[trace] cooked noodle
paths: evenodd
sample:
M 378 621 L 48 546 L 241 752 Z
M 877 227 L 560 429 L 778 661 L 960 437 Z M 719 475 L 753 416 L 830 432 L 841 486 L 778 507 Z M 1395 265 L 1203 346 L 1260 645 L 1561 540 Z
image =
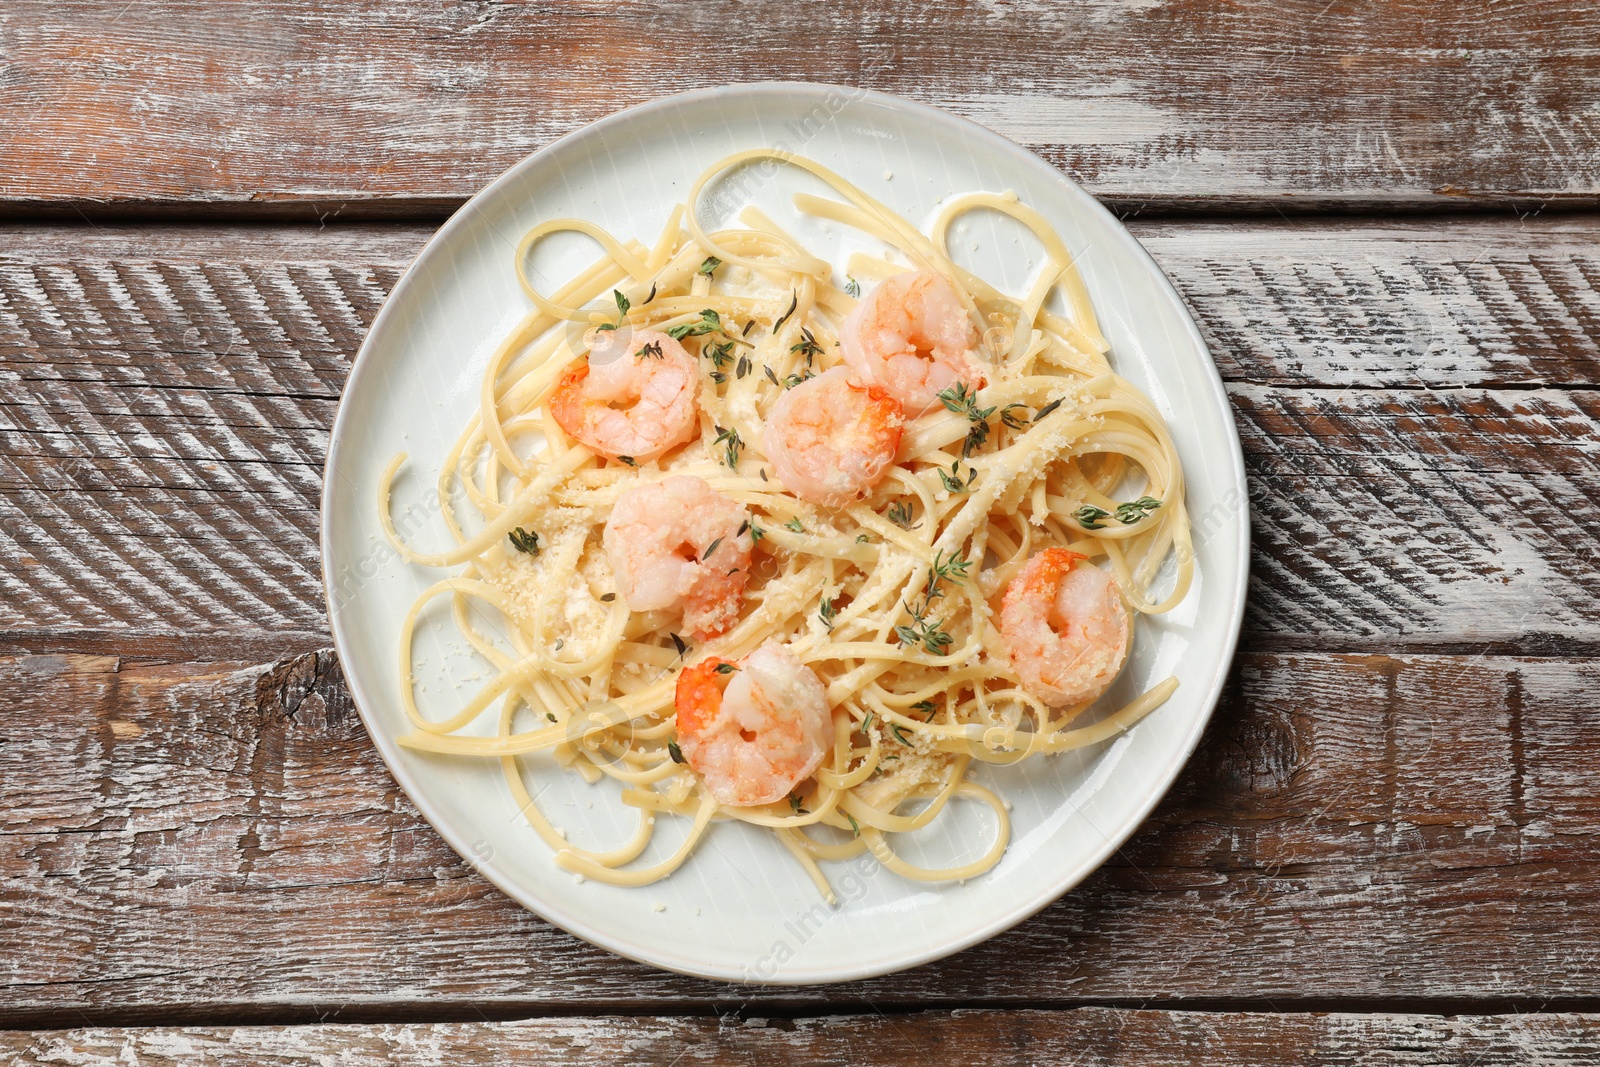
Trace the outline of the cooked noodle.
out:
M 1053 545 L 1105 561 L 1134 617 L 1171 610 L 1190 588 L 1192 556 L 1180 463 L 1161 416 L 1146 397 L 1115 373 L 1072 253 L 1043 218 L 1008 194 L 975 193 L 950 199 L 926 234 L 828 169 L 772 148 L 730 155 L 703 173 L 649 248 L 572 218 L 547 222 L 525 235 L 515 265 L 532 310 L 491 357 L 478 408 L 445 458 L 437 491 L 454 547 L 428 553 L 401 541 L 389 516 L 390 487 L 406 457 L 398 455 L 383 474 L 379 507 L 388 536 L 409 562 L 455 570 L 420 596 L 400 627 L 401 694 L 413 729 L 400 743 L 417 750 L 499 760 L 516 803 L 563 868 L 611 885 L 647 885 L 684 864 L 718 819 L 769 827 L 831 901 L 823 864 L 868 853 L 904 878 L 934 882 L 976 876 L 997 864 L 1010 838 L 1006 803 L 967 776 L 971 762 L 1008 763 L 1095 744 L 1130 728 L 1177 688 L 1170 677 L 1094 724 L 1073 726 L 1086 707 L 1052 708 L 1025 689 L 1007 659 L 991 606 L 1034 551 Z M 908 269 L 934 270 L 953 283 L 981 335 L 988 385 L 977 395 L 989 430 L 972 448 L 973 415 L 948 404 L 906 420 L 896 464 L 863 501 L 833 510 L 784 492 L 761 450 L 763 422 L 789 383 L 839 363 L 838 331 L 860 288 Z M 821 678 L 833 716 L 833 747 L 820 769 L 783 803 L 739 808 L 720 803 L 676 756 L 674 686 L 680 669 L 712 655 L 734 662 L 775 638 Z M 629 611 L 600 548 L 602 526 L 623 490 L 670 475 L 693 474 L 749 510 L 760 537 L 737 621 L 716 638 L 686 642 L 667 613 Z M 550 399 L 562 372 L 584 361 L 596 326 L 664 330 L 704 321 L 709 308 L 726 331 L 686 339 L 700 348 L 699 437 L 650 463 L 608 460 L 567 435 L 551 416 Z M 774 159 L 810 172 L 843 198 L 794 197 L 801 212 L 855 228 L 894 251 L 853 257 L 840 273 L 751 207 L 736 228 L 705 232 L 694 209 L 705 186 L 732 167 Z M 638 832 L 614 851 L 592 851 L 567 841 L 528 792 L 521 763 L 538 752 L 593 782 L 606 775 L 622 783 L 621 802 L 639 810 Z M 416 705 L 412 651 L 417 624 L 434 601 L 447 599 L 459 633 L 494 669 L 494 677 L 446 719 L 427 719 Z M 946 245 L 953 221 L 972 211 L 1006 214 L 1037 237 L 1045 264 L 1028 293 L 1008 296 L 953 262 Z M 897 855 L 890 838 L 929 826 L 956 798 L 986 805 L 995 834 L 979 858 L 947 869 L 920 868 Z M 587 234 L 604 254 L 563 288 L 547 295 L 532 286 L 523 269 L 533 245 L 559 231 Z M 686 819 L 689 831 L 666 858 L 640 866 L 659 817 Z M 710 341 L 738 336 L 738 364 L 709 358 Z M 539 532 L 537 552 L 519 551 L 510 535 Z M 451 502 L 462 497 L 477 517 L 461 523 Z M 1118 510 L 1130 484 L 1145 507 Z M 494 637 L 474 625 L 483 616 L 496 620 Z M 1047 308 L 1058 294 L 1065 316 Z

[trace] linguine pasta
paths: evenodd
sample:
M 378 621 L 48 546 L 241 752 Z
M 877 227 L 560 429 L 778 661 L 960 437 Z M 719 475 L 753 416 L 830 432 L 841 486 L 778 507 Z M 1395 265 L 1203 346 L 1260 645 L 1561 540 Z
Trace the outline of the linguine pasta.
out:
M 1170 611 L 1190 587 L 1192 555 L 1179 458 L 1153 403 L 1115 373 L 1071 251 L 1041 216 L 1009 194 L 975 193 L 948 199 L 926 234 L 822 165 L 772 148 L 734 154 L 705 170 L 652 245 L 621 240 L 585 220 L 555 219 L 533 228 L 518 246 L 515 269 L 533 308 L 496 350 L 482 379 L 480 406 L 444 459 L 437 491 L 454 546 L 429 552 L 401 540 L 388 513 L 391 485 L 406 458 L 397 455 L 383 476 L 380 509 L 387 534 L 409 562 L 451 571 L 415 602 L 400 627 L 401 694 L 413 729 L 400 742 L 417 751 L 499 761 L 516 804 L 564 869 L 610 884 L 640 886 L 664 877 L 685 862 L 719 819 L 769 827 L 831 902 L 824 864 L 868 853 L 899 875 L 924 882 L 969 878 L 995 866 L 1010 839 L 1006 803 L 967 775 L 974 760 L 999 765 L 1094 745 L 1127 729 L 1168 698 L 1178 683 L 1170 678 L 1087 726 L 1086 706 L 1050 707 L 1018 679 L 996 626 L 998 596 L 1033 553 L 1055 546 L 1104 562 L 1133 617 Z M 865 287 L 910 269 L 936 271 L 953 285 L 978 333 L 986 383 L 979 391 L 947 390 L 932 411 L 907 413 L 894 464 L 864 499 L 831 509 L 786 492 L 761 446 L 766 421 L 785 390 L 840 363 L 839 330 Z M 739 808 L 719 801 L 685 761 L 676 740 L 675 681 L 684 669 L 711 656 L 734 662 L 776 640 L 821 679 L 832 718 L 832 744 L 821 766 L 782 802 Z M 620 495 L 631 487 L 689 473 L 747 509 L 754 549 L 736 620 L 716 637 L 687 639 L 670 611 L 630 611 L 601 546 L 603 526 Z M 698 434 L 653 461 L 606 457 L 569 436 L 550 413 L 561 375 L 585 360 L 598 330 L 648 330 L 679 337 L 698 363 Z M 695 211 L 703 189 L 729 169 L 772 159 L 825 181 L 838 198 L 796 195 L 798 211 L 858 230 L 885 246 L 883 255 L 852 255 L 843 271 L 811 254 L 758 209 L 745 208 L 738 227 L 706 231 Z M 550 758 L 591 782 L 614 778 L 639 830 L 622 847 L 598 852 L 569 841 L 529 793 L 521 764 Z M 493 678 L 445 718 L 426 717 L 416 704 L 412 648 L 420 618 L 448 608 L 461 635 L 494 669 Z M 968 212 L 1000 212 L 1028 228 L 1042 246 L 1045 264 L 1027 293 L 1005 294 L 955 263 L 947 249 L 953 222 Z M 994 833 L 978 859 L 942 870 L 914 866 L 896 853 L 893 837 L 929 826 L 957 799 L 987 806 Z M 524 273 L 530 249 L 556 232 L 586 234 L 603 254 L 557 292 L 539 292 Z M 642 863 L 658 818 L 686 819 L 689 830 L 669 856 Z M 475 517 L 464 523 L 451 502 L 460 499 Z

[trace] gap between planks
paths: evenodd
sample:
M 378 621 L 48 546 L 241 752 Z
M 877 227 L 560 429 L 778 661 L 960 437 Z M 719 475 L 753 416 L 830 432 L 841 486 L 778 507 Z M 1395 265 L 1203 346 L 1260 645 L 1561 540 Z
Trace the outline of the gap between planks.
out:
M 977 1067 L 1013 1067 L 1042 1063 L 1068 1063 L 1082 1067 L 1165 1067 L 1249 1063 L 1269 1067 L 1310 1062 L 1444 1064 L 1484 1067 L 1537 1062 L 1550 1065 L 1591 1063 L 1600 1046 L 1600 1017 L 1576 1014 L 1443 1016 L 1414 1014 L 1195 1012 L 1090 1007 L 1061 1012 L 960 1010 L 903 1015 L 880 1013 L 797 1019 L 774 1017 L 583 1017 L 455 1024 L 323 1025 L 292 1027 L 171 1027 L 124 1030 L 90 1026 L 42 1033 L 0 1032 L 0 1051 L 10 1051 L 19 1067 L 66 1063 L 88 1066 L 153 1067 L 202 1059 L 208 1063 L 270 1065 L 321 1062 L 357 1067 L 530 1062 L 579 1065 L 613 1062 L 672 1067 L 709 1063 L 763 1065 L 868 1062 L 908 1064 L 959 1062 Z

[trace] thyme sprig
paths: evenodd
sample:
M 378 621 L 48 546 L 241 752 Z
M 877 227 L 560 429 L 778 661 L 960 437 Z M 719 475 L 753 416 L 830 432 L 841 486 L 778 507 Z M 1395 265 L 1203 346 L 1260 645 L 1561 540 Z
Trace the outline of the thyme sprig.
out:
M 920 643 L 930 655 L 939 656 L 945 655 L 954 639 L 942 629 L 943 622 L 930 622 L 924 614 L 919 614 L 908 608 L 913 621 L 912 625 L 900 625 L 894 629 L 900 644 L 905 647 L 912 647 Z
M 912 507 L 909 501 L 892 502 L 888 508 L 885 516 L 890 523 L 908 532 L 920 526 L 920 522 L 912 523 Z
M 937 394 L 937 398 L 941 401 L 945 408 L 953 413 L 963 415 L 973 421 L 985 421 L 997 411 L 996 407 L 978 408 L 975 389 L 970 389 L 966 383 L 958 382 Z
M 914 605 L 908 601 L 904 607 L 912 620 L 912 624 L 896 626 L 895 631 L 900 644 L 905 648 L 921 644 L 930 655 L 942 656 L 947 653 L 954 639 L 943 629 L 944 623 L 928 621 L 933 602 L 946 595 L 941 583 L 962 581 L 969 576 L 971 561 L 955 553 L 947 558 L 938 550 L 922 589 L 920 602 Z
M 717 433 L 712 445 L 724 445 L 724 460 L 729 469 L 736 469 L 740 452 L 745 445 L 736 429 L 716 426 Z
M 1021 431 L 1027 428 L 1028 418 L 1023 414 L 1016 414 L 1019 410 L 1024 413 L 1027 411 L 1027 405 L 1020 403 L 1012 403 L 1005 406 L 1001 411 L 1001 419 L 1003 424 L 1012 429 Z
M 613 296 L 618 312 L 616 322 L 601 324 L 595 328 L 602 331 L 618 329 L 625 318 L 631 306 L 630 299 L 619 290 L 613 289 Z
M 819 606 L 818 615 L 829 632 L 833 631 L 837 614 L 837 610 L 831 599 L 823 598 Z
M 1162 505 L 1162 501 L 1148 496 L 1144 496 L 1136 500 L 1115 505 L 1114 513 L 1093 505 L 1086 504 L 1075 510 L 1073 514 L 1079 525 L 1088 530 L 1096 530 L 1104 528 L 1106 519 L 1114 516 L 1121 525 L 1129 526 L 1137 524 Z
M 1161 506 L 1162 501 L 1148 496 L 1144 496 L 1136 500 L 1119 504 L 1115 509 L 1115 517 L 1120 524 L 1127 525 L 1133 525 L 1141 521 L 1155 510 Z
M 946 472 L 943 468 L 937 468 L 941 481 L 948 492 L 955 493 L 965 493 L 970 492 L 977 477 L 977 469 L 969 464 L 967 476 L 963 482 L 960 467 L 961 461 L 958 459 L 952 462 L 950 470 Z
M 809 328 L 801 327 L 802 340 L 790 346 L 791 353 L 799 354 L 804 357 L 807 367 L 811 367 L 815 357 L 822 355 L 823 351 Z
M 997 409 L 994 405 L 983 409 L 978 406 L 976 391 L 963 382 L 958 382 L 937 394 L 945 408 L 953 413 L 967 417 L 971 423 L 962 448 L 963 459 L 981 448 L 987 441 L 990 430 L 987 420 L 993 416 Z
M 666 332 L 675 340 L 682 340 L 687 337 L 699 336 L 723 330 L 720 315 L 713 309 L 708 308 L 701 311 L 699 320 L 670 327 Z

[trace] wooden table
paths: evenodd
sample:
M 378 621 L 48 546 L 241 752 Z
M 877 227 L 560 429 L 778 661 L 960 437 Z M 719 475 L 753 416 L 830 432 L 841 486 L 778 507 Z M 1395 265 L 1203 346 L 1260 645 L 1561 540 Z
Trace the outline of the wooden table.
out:
M 1600 1054 L 1600 756 L 1595 730 L 1600 640 L 1600 248 L 1600 12 L 1590 0 L 1539 3 L 1165 0 L 814 5 L 708 0 L 673 8 L 624 3 L 7 1 L 0 16 L 0 863 L 0 1055 L 32 1063 L 553 1062 L 1595 1063 Z M 432 229 L 463 199 L 526 152 L 626 104 L 710 83 L 800 77 L 867 85 L 973 116 L 1031 147 L 1118 210 L 1183 291 L 1226 379 L 1246 448 L 1255 536 L 1250 609 L 1232 683 L 1201 749 L 1153 818 L 1100 873 L 1016 930 L 934 966 L 852 986 L 791 989 L 722 985 L 660 973 L 587 946 L 514 906 L 447 849 L 393 784 L 355 716 L 327 635 L 317 571 L 318 488 L 328 432 L 349 362 L 389 287 Z

